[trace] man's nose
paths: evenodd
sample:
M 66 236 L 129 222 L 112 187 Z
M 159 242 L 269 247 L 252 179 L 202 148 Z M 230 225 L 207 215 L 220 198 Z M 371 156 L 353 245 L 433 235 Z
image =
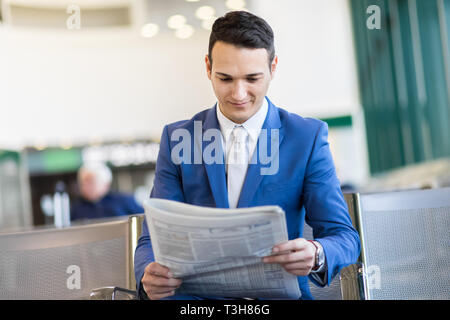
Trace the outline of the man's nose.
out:
M 232 97 L 235 102 L 240 102 L 245 99 L 246 95 L 247 95 L 247 91 L 246 87 L 244 83 L 240 81 L 236 81 L 233 87 Z

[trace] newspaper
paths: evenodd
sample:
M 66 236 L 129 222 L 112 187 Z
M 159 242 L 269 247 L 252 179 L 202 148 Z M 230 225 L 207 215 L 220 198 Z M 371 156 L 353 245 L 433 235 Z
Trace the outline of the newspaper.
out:
M 213 297 L 281 299 L 299 299 L 301 294 L 296 276 L 287 272 L 278 264 L 266 264 L 261 262 L 261 257 L 270 255 L 274 245 L 288 241 L 285 212 L 279 206 L 264 206 L 248 208 L 225 209 L 202 207 L 164 199 L 147 199 L 144 204 L 146 217 L 156 262 L 168 267 L 176 278 L 180 278 L 184 281 L 176 293 Z

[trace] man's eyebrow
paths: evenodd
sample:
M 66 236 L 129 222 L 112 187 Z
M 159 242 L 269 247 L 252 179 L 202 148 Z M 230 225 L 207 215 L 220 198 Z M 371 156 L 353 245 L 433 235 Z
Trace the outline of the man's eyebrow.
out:
M 265 74 L 263 72 L 259 72 L 257 73 L 247 74 L 246 77 L 253 77 L 263 75 Z M 217 76 L 218 75 L 226 77 L 232 78 L 232 76 L 225 73 L 219 72 L 215 72 Z

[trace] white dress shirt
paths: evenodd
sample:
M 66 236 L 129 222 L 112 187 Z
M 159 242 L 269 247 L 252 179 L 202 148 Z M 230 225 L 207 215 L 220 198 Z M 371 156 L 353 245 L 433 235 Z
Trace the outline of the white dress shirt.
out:
M 256 147 L 261 130 L 268 112 L 268 103 L 265 98 L 262 105 L 258 111 L 251 117 L 248 120 L 241 124 L 247 131 L 249 135 L 248 144 L 249 160 L 251 159 Z M 234 128 L 239 125 L 226 117 L 221 111 L 218 102 L 217 104 L 216 111 L 221 133 L 222 133 L 222 148 L 225 153 L 225 160 L 228 159 L 231 143 L 231 134 Z M 326 262 L 317 270 L 311 272 L 313 277 L 320 283 L 325 284 L 326 282 L 327 267 Z M 228 172 L 227 160 L 225 161 L 225 171 Z
M 250 118 L 248 120 L 241 124 L 247 131 L 249 135 L 248 143 L 249 159 L 251 159 L 257 144 L 259 135 L 260 133 L 268 111 L 268 103 L 265 98 L 262 105 L 258 111 Z M 231 144 L 230 137 L 233 130 L 235 126 L 239 125 L 226 117 L 221 111 L 217 102 L 216 113 L 222 135 L 222 147 L 226 155 L 230 154 L 229 153 L 229 149 Z M 227 173 L 227 166 L 224 167 Z

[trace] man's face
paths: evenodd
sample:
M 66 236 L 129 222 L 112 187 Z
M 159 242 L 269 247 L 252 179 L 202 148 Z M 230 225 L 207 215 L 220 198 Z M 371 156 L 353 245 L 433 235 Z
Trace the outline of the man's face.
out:
M 80 192 L 83 197 L 87 200 L 92 201 L 90 202 L 95 202 L 101 199 L 109 191 L 110 185 L 109 183 L 100 182 L 95 175 L 89 172 L 82 172 L 79 182 Z
M 208 77 L 212 83 L 213 89 L 218 100 L 221 111 L 227 118 L 236 123 L 243 123 L 255 114 L 261 106 L 268 89 L 276 68 L 277 62 L 276 55 L 269 68 L 268 63 L 268 53 L 266 49 L 262 48 L 255 49 L 241 48 L 235 46 L 218 40 L 214 45 L 212 51 L 212 68 L 207 55 L 205 59 Z

